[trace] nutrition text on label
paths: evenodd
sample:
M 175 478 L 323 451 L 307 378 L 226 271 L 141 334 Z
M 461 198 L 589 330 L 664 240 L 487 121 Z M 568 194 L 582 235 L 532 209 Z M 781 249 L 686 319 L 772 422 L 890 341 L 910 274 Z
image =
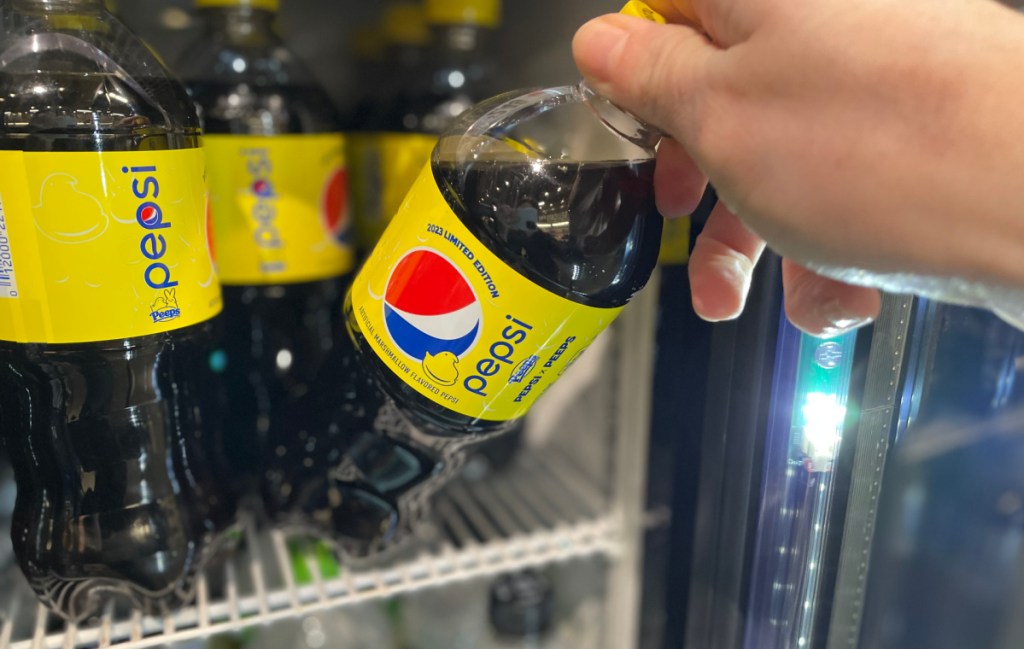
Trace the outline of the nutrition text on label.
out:
M 17 298 L 19 294 L 17 285 L 14 261 L 12 254 L 10 236 L 7 226 L 3 203 L 3 198 L 0 194 L 0 298 Z

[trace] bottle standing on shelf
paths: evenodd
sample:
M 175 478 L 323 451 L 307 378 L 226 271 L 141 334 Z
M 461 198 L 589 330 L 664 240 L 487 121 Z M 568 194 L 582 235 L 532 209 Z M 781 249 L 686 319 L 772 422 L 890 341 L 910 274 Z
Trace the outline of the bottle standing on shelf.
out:
M 488 638 L 479 645 L 482 649 L 552 649 L 556 646 L 552 640 L 555 612 L 555 600 L 553 590 L 547 578 L 534 570 L 526 570 L 521 572 L 500 576 L 491 586 L 488 601 L 488 619 L 490 623 Z
M 431 31 L 431 44 L 427 53 L 427 64 L 423 75 L 419 76 L 409 88 L 409 100 L 400 106 L 393 124 L 406 130 L 432 134 L 436 137 L 445 131 L 455 118 L 478 102 L 496 93 L 502 84 L 498 78 L 498 67 L 488 51 L 493 32 L 499 28 L 501 17 L 501 0 L 424 0 L 426 19 Z M 406 192 L 411 186 L 422 166 L 428 162 L 431 150 L 427 150 L 419 165 L 408 173 Z M 391 207 L 396 211 L 404 197 L 404 192 Z
M 430 45 L 423 51 L 398 43 L 391 49 L 393 60 L 397 60 L 400 79 L 371 129 L 375 132 L 372 157 L 368 159 L 371 171 L 363 174 L 358 192 L 369 197 L 360 211 L 362 248 L 367 253 L 380 237 L 429 158 L 438 137 L 459 114 L 495 92 L 497 68 L 488 52 L 489 35 L 500 25 L 501 0 L 426 0 L 423 9 L 430 32 L 424 32 Z M 385 15 L 387 25 L 406 20 L 403 10 Z M 404 31 L 415 34 L 414 30 L 393 28 L 388 31 L 393 41 Z
M 662 223 L 654 204 L 653 180 L 655 148 L 661 135 L 581 84 L 574 86 L 503 95 L 483 103 L 459 117 L 434 148 L 431 159 L 353 283 L 345 305 L 347 322 L 363 365 L 418 427 L 433 435 L 466 437 L 511 427 L 588 346 L 647 281 L 657 261 Z
M 493 579 L 477 578 L 403 596 L 395 603 L 401 646 L 411 649 L 571 649 L 592 649 L 599 646 L 602 633 L 600 611 L 603 593 L 593 585 L 604 575 L 593 561 L 574 560 L 546 571 L 527 570 L 503 575 Z M 583 589 L 564 581 L 569 576 L 581 578 Z
M 0 377 L 0 429 L 16 475 L 18 493 L 11 534 L 18 563 L 42 602 L 75 621 L 98 611 L 111 599 L 125 597 L 148 613 L 161 614 L 189 600 L 202 563 L 234 522 L 235 499 L 218 479 L 216 425 L 221 405 L 210 368 L 214 321 L 221 309 L 221 294 L 208 246 L 198 119 L 183 87 L 171 78 L 149 49 L 104 9 L 102 0 L 9 0 L 0 5 Z
M 379 30 L 384 46 L 384 69 L 388 72 L 382 76 L 376 93 L 371 85 L 360 90 L 367 95 L 350 124 L 349 153 L 352 171 L 350 175 L 354 225 L 358 249 L 363 257 L 371 250 L 385 227 L 390 215 L 385 204 L 390 202 L 395 208 L 394 190 L 388 189 L 409 165 L 410 158 L 421 164 L 436 141 L 435 137 L 409 132 L 384 136 L 386 131 L 407 131 L 392 125 L 392 115 L 403 110 L 408 98 L 408 88 L 421 80 L 426 73 L 426 56 L 430 35 L 422 5 L 418 2 L 392 1 L 384 7 Z M 388 145 L 383 150 L 381 141 Z
M 247 491 L 257 488 L 267 457 L 281 451 L 282 420 L 288 400 L 302 395 L 343 334 L 339 325 L 342 299 L 355 258 L 348 242 L 347 183 L 343 140 L 337 115 L 328 97 L 276 34 L 273 24 L 278 6 L 277 0 L 195 0 L 206 20 L 206 29 L 178 67 L 197 104 L 203 125 L 216 262 L 223 285 L 225 323 L 220 368 L 231 408 L 225 426 L 230 458 Z
M 350 35 L 350 52 L 354 78 L 349 84 L 350 89 L 346 94 L 349 103 L 344 106 L 344 124 L 346 131 L 346 147 L 352 147 L 352 134 L 360 132 L 367 128 L 375 113 L 383 105 L 387 83 L 392 77 L 393 72 L 385 55 L 386 45 L 380 23 L 371 23 L 359 26 Z M 353 228 L 359 227 L 355 215 L 353 204 Z M 349 178 L 351 183 L 352 162 L 349 160 L 350 173 Z M 358 230 L 356 230 L 356 238 L 358 244 Z

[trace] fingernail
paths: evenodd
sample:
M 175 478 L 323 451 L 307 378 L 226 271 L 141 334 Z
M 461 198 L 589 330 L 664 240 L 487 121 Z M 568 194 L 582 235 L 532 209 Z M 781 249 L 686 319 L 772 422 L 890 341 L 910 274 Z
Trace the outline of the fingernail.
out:
M 733 287 L 736 293 L 737 303 L 734 310 L 723 319 L 730 319 L 737 317 L 743 310 L 750 287 L 752 276 L 752 266 L 749 259 L 739 254 L 731 254 L 718 256 L 712 264 L 719 276 Z
M 695 313 L 702 318 L 705 318 L 705 314 L 707 313 L 707 308 L 705 303 L 698 291 L 691 290 L 691 301 Z
M 738 317 L 744 308 L 751 281 L 752 267 L 749 259 L 738 254 L 720 254 L 706 260 L 699 273 L 691 273 L 691 289 L 695 311 L 704 319 L 711 322 L 730 320 Z
M 576 34 L 577 62 L 586 76 L 598 82 L 607 81 L 613 78 L 620 57 L 628 37 L 628 33 L 606 18 L 597 18 L 583 25 Z
M 871 323 L 875 319 L 871 317 L 860 317 L 851 315 L 848 308 L 843 305 L 838 299 L 833 298 L 818 301 L 815 308 L 821 320 L 825 324 L 818 336 L 823 337 L 833 337 L 838 336 Z

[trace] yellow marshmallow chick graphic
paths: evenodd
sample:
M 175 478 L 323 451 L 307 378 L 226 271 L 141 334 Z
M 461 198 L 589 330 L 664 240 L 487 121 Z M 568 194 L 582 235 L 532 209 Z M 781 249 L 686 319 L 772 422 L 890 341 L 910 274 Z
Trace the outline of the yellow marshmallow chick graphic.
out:
M 65 173 L 53 173 L 42 181 L 38 199 L 33 211 L 37 228 L 42 236 L 59 245 L 60 254 L 47 256 L 46 273 L 50 282 L 49 291 L 72 292 L 79 296 L 102 288 L 109 278 L 108 267 L 95 263 L 97 246 L 102 246 L 104 262 L 118 268 L 140 265 L 142 260 L 136 246 L 104 246 L 106 236 L 116 237 L 125 230 L 138 228 L 133 213 L 122 217 L 114 213 L 109 197 L 95 178 L 81 178 Z M 147 303 L 151 298 L 147 295 L 144 299 Z
M 101 237 L 108 229 L 110 220 L 99 200 L 93 196 L 78 190 L 79 181 L 72 175 L 56 172 L 45 179 L 40 190 L 39 203 L 35 206 L 38 211 L 36 218 L 36 226 L 44 236 L 58 243 L 69 245 L 80 245 Z M 57 205 L 60 209 L 50 209 Z
M 445 386 L 450 386 L 455 384 L 458 378 L 459 374 L 457 367 L 458 359 L 453 353 L 445 351 L 435 355 L 427 354 L 423 361 L 422 365 L 424 370 L 430 379 L 439 384 Z

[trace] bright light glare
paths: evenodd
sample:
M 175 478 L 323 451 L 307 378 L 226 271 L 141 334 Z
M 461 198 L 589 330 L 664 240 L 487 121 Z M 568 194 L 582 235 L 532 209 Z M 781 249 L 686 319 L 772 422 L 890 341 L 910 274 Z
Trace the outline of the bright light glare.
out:
M 448 81 L 450 86 L 454 88 L 460 88 L 464 85 L 466 80 L 465 76 L 462 72 L 458 71 L 452 71 L 448 76 Z
M 276 364 L 279 369 L 283 370 L 287 370 L 291 367 L 293 360 L 293 356 L 289 349 L 280 349 L 276 356 Z
M 807 394 L 802 410 L 804 421 L 804 432 L 805 438 L 810 446 L 810 455 L 817 457 L 833 455 L 840 438 L 841 427 L 846 415 L 846 406 L 839 403 L 836 395 L 817 392 Z

